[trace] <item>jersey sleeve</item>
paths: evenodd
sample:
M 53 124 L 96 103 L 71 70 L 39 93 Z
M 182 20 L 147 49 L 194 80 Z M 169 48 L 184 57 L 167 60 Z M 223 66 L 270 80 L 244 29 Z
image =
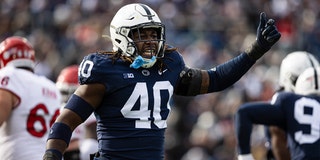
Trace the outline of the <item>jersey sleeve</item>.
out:
M 270 103 L 268 102 L 254 102 L 250 103 L 246 103 L 240 106 L 235 116 L 235 123 L 236 135 L 238 142 L 238 150 L 240 154 L 246 154 L 250 153 L 250 139 L 252 131 L 252 128 L 254 124 L 274 125 L 281 126 L 279 127 L 284 126 L 285 119 L 283 115 L 282 109 L 278 106 Z
M 82 86 L 82 84 L 99 83 L 103 82 L 104 77 L 105 79 L 103 72 L 106 72 L 103 70 L 108 68 L 108 63 L 106 62 L 110 61 L 107 56 L 108 55 L 105 55 L 97 53 L 93 53 L 86 56 L 85 56 L 80 65 L 79 70 L 79 82 Z
M 210 81 L 209 92 L 213 92 L 220 91 L 230 86 L 239 80 L 255 63 L 255 61 L 251 60 L 247 54 L 244 53 L 232 59 L 209 70 L 208 69 L 209 78 L 210 76 Z
M 168 68 L 174 69 L 172 68 L 182 71 L 184 69 L 185 65 L 186 65 L 182 56 L 178 51 L 174 50 L 175 51 L 171 51 L 165 52 L 165 59 L 164 57 L 163 61 L 167 66 L 168 64 Z
M 6 68 L 1 69 L 0 75 L 0 79 L 1 83 L 0 84 L 0 88 L 6 90 L 10 92 L 16 96 L 17 96 L 19 100 L 20 101 L 20 97 L 21 97 L 19 93 L 20 93 L 21 87 L 20 88 L 21 84 L 19 82 L 19 77 L 16 77 L 14 73 L 13 68 L 9 67 L 4 67 Z M 17 105 L 20 103 L 20 102 L 19 103 Z

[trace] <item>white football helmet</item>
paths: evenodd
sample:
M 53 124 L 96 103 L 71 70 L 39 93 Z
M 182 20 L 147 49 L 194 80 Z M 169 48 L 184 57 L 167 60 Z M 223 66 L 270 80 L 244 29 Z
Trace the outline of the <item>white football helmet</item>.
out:
M 162 23 L 156 12 L 147 5 L 138 3 L 126 5 L 119 9 L 115 16 L 113 18 L 110 25 L 110 34 L 113 46 L 113 51 L 120 51 L 125 56 L 131 57 L 135 60 L 139 56 L 138 53 L 137 48 L 134 42 L 131 37 L 132 31 L 141 29 L 146 28 L 153 28 L 157 29 L 158 35 L 158 42 L 159 46 L 156 55 L 155 53 L 156 58 L 160 58 L 164 56 L 165 31 L 165 27 Z M 147 62 L 141 67 L 147 68 L 151 67 L 156 62 L 146 58 L 143 59 Z M 150 60 L 150 65 L 149 63 Z
M 313 66 L 318 68 L 319 64 L 319 63 L 317 59 L 311 54 L 307 52 L 303 51 L 297 51 L 289 53 L 282 61 L 280 67 L 279 84 L 282 88 L 283 86 L 285 91 L 294 91 L 296 81 L 299 75 L 306 69 Z
M 298 78 L 297 80 L 295 89 L 295 93 L 305 95 L 315 94 L 320 95 L 320 88 L 319 90 L 320 78 L 319 74 L 320 72 L 320 68 L 319 66 L 317 67 L 310 67 L 303 72 Z

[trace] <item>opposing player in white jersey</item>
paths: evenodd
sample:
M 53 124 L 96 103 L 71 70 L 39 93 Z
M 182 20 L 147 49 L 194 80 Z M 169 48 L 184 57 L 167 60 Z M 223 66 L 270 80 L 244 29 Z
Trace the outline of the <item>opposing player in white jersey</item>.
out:
M 97 151 L 98 145 L 96 130 L 96 120 L 93 114 L 84 122 L 80 125 L 73 131 L 71 139 L 68 147 L 63 156 L 65 160 L 89 160 L 91 154 L 95 153 Z M 80 85 L 78 81 L 78 65 L 72 65 L 64 68 L 60 73 L 57 79 L 56 84 L 62 96 L 62 110 L 65 105 L 70 97 L 75 91 L 78 87 Z
M 14 36 L 6 39 L 0 43 L 0 159 L 7 160 L 17 160 L 21 159 L 30 160 L 37 160 L 42 158 L 42 155 L 45 149 L 46 140 L 51 126 L 54 122 L 59 113 L 61 98 L 59 91 L 55 85 L 55 83 L 45 77 L 34 74 L 35 58 L 34 50 L 30 43 L 25 38 Z

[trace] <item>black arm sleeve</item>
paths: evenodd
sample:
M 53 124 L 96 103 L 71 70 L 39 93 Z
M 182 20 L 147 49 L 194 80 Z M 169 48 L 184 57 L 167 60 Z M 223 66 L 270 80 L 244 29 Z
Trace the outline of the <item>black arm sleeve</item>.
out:
M 196 69 L 185 67 L 182 71 L 179 76 L 180 76 L 179 80 L 175 88 L 175 94 L 179 95 L 188 96 L 194 96 L 200 94 L 201 90 L 202 78 L 201 72 L 203 72 L 199 69 Z
M 220 91 L 230 86 L 240 79 L 251 67 L 256 61 L 251 60 L 248 55 L 244 53 L 234 58 L 229 61 L 214 68 L 209 70 L 203 70 L 192 68 L 185 67 L 181 73 L 180 73 L 178 82 L 175 88 L 175 94 L 179 95 L 188 96 L 194 96 L 200 94 L 208 93 L 213 92 Z

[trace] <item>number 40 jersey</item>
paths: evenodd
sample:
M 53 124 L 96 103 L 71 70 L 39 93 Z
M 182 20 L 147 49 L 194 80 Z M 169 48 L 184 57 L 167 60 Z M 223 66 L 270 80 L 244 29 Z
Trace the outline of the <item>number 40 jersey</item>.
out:
M 8 66 L 0 70 L 0 89 L 10 92 L 18 98 L 18 103 L 14 104 L 9 118 L 2 123 L 0 127 L 0 159 L 10 160 L 17 159 L 31 159 L 36 160 L 42 159 L 43 154 L 45 151 L 46 140 L 51 126 L 55 120 L 59 113 L 61 101 L 61 97 L 58 89 L 56 88 L 55 83 L 42 76 L 39 76 L 29 71 Z M 1 111 L 1 105 L 0 107 L 0 113 Z
M 181 71 L 185 68 L 181 55 L 176 52 L 172 52 L 167 54 L 163 60 L 166 65 L 161 71 L 157 65 L 150 68 L 142 68 L 136 69 L 130 68 L 128 63 L 120 59 L 113 63 L 111 59 L 107 55 L 96 53 L 91 54 L 84 58 L 79 69 L 80 84 L 100 83 L 105 85 L 106 90 L 104 98 L 101 104 L 95 111 L 95 115 L 97 119 L 97 134 L 99 142 L 100 154 L 104 154 L 121 159 L 154 159 L 154 157 L 160 157 L 163 155 L 164 139 L 164 131 L 167 126 L 166 122 L 170 109 L 170 99 L 173 94 L 174 86 L 177 82 Z

